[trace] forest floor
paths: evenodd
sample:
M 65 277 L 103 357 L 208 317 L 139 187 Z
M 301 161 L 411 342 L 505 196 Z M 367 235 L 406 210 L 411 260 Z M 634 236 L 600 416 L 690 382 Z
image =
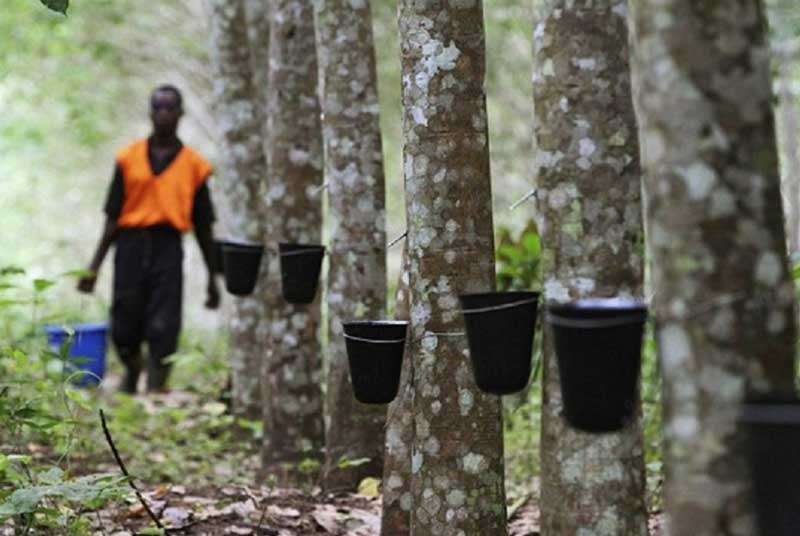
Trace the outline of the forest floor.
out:
M 298 489 L 276 488 L 253 489 L 238 487 L 226 487 L 202 490 L 188 490 L 180 486 L 161 486 L 147 493 L 152 508 L 172 534 L 213 535 L 296 536 L 376 536 L 380 534 L 380 522 L 381 506 L 380 497 L 371 498 L 353 494 L 310 494 Z M 97 524 L 106 526 L 106 534 L 117 536 L 135 535 L 137 529 L 151 525 L 143 508 L 137 503 L 126 509 L 109 508 L 99 513 Z M 532 504 L 519 509 L 510 524 L 509 536 L 538 536 L 537 510 Z
M 319 463 L 313 454 L 287 469 L 294 475 L 291 488 L 275 478 L 259 478 L 262 423 L 232 416 L 219 394 L 230 374 L 226 339 L 219 330 L 185 329 L 179 350 L 172 358 L 171 390 L 169 394 L 128 396 L 116 392 L 122 366 L 113 355 L 106 360 L 108 368 L 99 389 L 77 388 L 67 370 L 68 346 L 49 348 L 41 332 L 41 324 L 71 322 L 97 315 L 63 309 L 61 302 L 47 293 L 56 282 L 34 279 L 28 292 L 18 269 L 0 272 L 0 418 L 0 535 L 114 536 L 163 534 L 131 489 L 111 451 L 99 416 L 103 413 L 118 453 L 157 519 L 172 534 L 202 535 L 239 534 L 290 536 L 378 536 L 380 527 L 381 500 L 378 480 L 362 483 L 357 494 L 324 493 L 318 484 Z M 509 536 L 539 535 L 538 478 L 540 391 L 535 380 L 523 394 L 504 399 L 504 429 Z M 648 478 L 647 504 L 655 511 L 651 517 L 651 536 L 660 533 L 660 417 L 654 344 L 645 344 L 643 391 Z
M 136 468 L 130 471 L 146 503 L 168 534 L 206 536 L 229 535 L 278 536 L 376 536 L 380 534 L 381 498 L 376 487 L 362 493 L 324 493 L 312 478 L 299 488 L 243 484 L 257 481 L 258 455 L 253 451 L 209 453 L 216 459 L 207 467 L 213 468 L 213 478 L 202 484 L 188 474 L 185 480 L 173 469 L 166 467 L 159 471 L 155 464 L 174 465 L 176 452 L 161 452 L 157 443 L 134 444 L 129 436 L 122 441 L 113 440 L 123 462 L 141 468 L 141 461 L 152 464 L 146 472 L 148 479 L 138 479 Z M 122 501 L 112 501 L 96 511 L 84 510 L 94 536 L 133 536 L 139 534 L 156 534 L 154 522 L 136 495 L 132 493 Z M 140 420 L 144 425 L 151 419 L 162 420 L 165 413 L 187 412 L 189 422 L 192 414 L 218 411 L 193 392 L 174 390 L 164 395 L 135 396 L 130 399 L 138 408 Z M 111 473 L 120 471 L 108 446 L 106 455 L 99 448 L 90 455 L 72 454 L 72 474 Z M 509 536 L 538 536 L 538 509 L 531 499 L 515 507 L 509 526 Z M 30 442 L 21 450 L 35 459 L 45 460 L 55 458 L 55 453 L 48 446 Z M 118 377 L 111 373 L 100 396 L 109 400 L 113 397 L 111 386 L 118 384 Z M 0 536 L 17 534 L 11 522 L 0 526 Z M 114 409 L 110 409 L 109 423 L 114 423 Z M 187 461 L 198 453 L 187 451 Z M 229 445 L 242 445 L 244 441 L 232 441 Z M 181 449 L 181 445 L 173 444 L 172 449 Z
M 160 452 L 155 443 L 136 445 L 130 437 L 117 445 L 122 459 L 143 460 L 151 465 L 147 481 L 137 480 L 145 500 L 168 534 L 195 535 L 312 536 L 377 536 L 380 532 L 381 498 L 376 488 L 363 494 L 341 493 L 324 493 L 312 479 L 300 488 L 247 485 L 242 482 L 256 482 L 258 455 L 253 452 L 215 452 L 217 460 L 208 460 L 214 473 L 212 481 L 201 484 L 189 475 L 184 479 L 174 470 L 157 471 L 156 464 L 173 464 L 179 452 Z M 133 493 L 125 499 L 108 503 L 100 510 L 82 512 L 89 518 L 92 533 L 97 536 L 133 536 L 139 534 L 157 534 L 147 530 L 155 526 L 146 510 Z M 208 405 L 195 394 L 185 391 L 173 391 L 165 395 L 132 397 L 143 417 L 158 418 L 164 412 L 188 412 L 209 411 Z M 508 536 L 535 536 L 539 534 L 539 510 L 533 497 L 512 506 Z M 89 457 L 73 456 L 72 464 L 74 473 L 108 473 L 120 471 L 109 450 L 106 455 L 99 449 Z M 46 446 L 28 442 L 24 450 L 33 457 L 43 459 L 53 455 Z M 15 534 L 13 525 L 7 524 L 0 528 L 1 536 Z M 659 518 L 651 520 L 651 534 L 658 534 Z M 195 455 L 187 452 L 187 461 Z M 116 384 L 113 377 L 107 384 Z M 172 449 L 181 449 L 176 443 Z

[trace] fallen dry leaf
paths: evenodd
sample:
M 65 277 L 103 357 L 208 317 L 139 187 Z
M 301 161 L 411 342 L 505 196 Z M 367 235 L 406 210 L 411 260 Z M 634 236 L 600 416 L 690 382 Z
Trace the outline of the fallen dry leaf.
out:
M 234 503 L 229 506 L 230 510 L 237 515 L 242 518 L 246 519 L 253 514 L 257 512 L 256 508 L 252 501 L 248 499 L 249 500 Z
M 327 505 L 320 505 L 315 508 L 311 515 L 315 522 L 323 529 L 332 534 L 334 534 L 338 531 L 339 525 L 339 515 L 334 507 Z
M 380 514 L 373 512 L 360 509 L 353 509 L 345 522 L 346 529 L 345 536 L 372 536 L 380 533 Z
M 170 489 L 170 485 L 166 484 L 157 486 L 153 491 L 146 494 L 149 498 L 155 499 L 159 499 L 165 496 L 169 493 Z
M 180 507 L 167 507 L 162 514 L 162 518 L 165 523 L 173 527 L 179 527 L 185 525 L 192 515 L 191 511 Z
M 229 511 L 221 510 L 213 506 L 209 506 L 202 509 L 195 511 L 195 516 L 197 519 L 202 521 L 216 517 L 220 517 L 226 515 L 230 513 Z
M 213 499 L 210 499 L 205 497 L 191 496 L 187 496 L 182 499 L 182 501 L 187 504 L 203 504 L 207 505 L 210 504 L 214 504 L 217 502 Z
M 130 506 L 127 510 L 126 515 L 129 517 L 136 517 L 141 516 L 147 514 L 144 508 L 141 503 L 137 503 Z
M 253 528 L 235 526 L 231 526 L 225 530 L 225 534 L 246 535 L 253 534 Z
M 284 508 L 274 505 L 270 505 L 267 509 L 267 513 L 274 516 L 292 518 L 297 518 L 301 515 L 299 511 L 295 509 L 290 507 Z
M 364 479 L 359 483 L 358 490 L 358 494 L 364 496 L 372 498 L 380 496 L 380 488 L 381 480 L 370 477 Z

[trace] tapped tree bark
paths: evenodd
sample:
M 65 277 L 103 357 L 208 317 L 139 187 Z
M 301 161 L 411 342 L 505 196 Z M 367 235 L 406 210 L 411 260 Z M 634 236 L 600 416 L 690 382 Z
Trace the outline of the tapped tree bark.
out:
M 311 0 L 275 0 L 270 7 L 268 130 L 270 134 L 268 158 L 269 174 L 267 199 L 269 206 L 269 234 L 275 248 L 279 242 L 321 243 L 321 197 L 316 188 L 322 184 L 322 147 L 319 103 L 317 95 L 317 67 Z M 311 305 L 293 305 L 285 302 L 281 296 L 279 257 L 272 251 L 268 295 L 274 297 L 269 306 L 268 356 L 263 378 L 264 392 L 264 438 L 262 460 L 266 473 L 297 469 L 293 465 L 305 459 L 319 459 L 324 440 L 321 382 L 321 351 L 317 336 L 320 317 L 319 297 Z
M 262 110 L 258 104 L 252 78 L 246 16 L 243 2 L 239 0 L 213 0 L 211 4 L 211 54 L 214 77 L 213 91 L 219 129 L 222 137 L 221 152 L 224 167 L 220 171 L 227 208 L 225 226 L 233 239 L 259 243 L 265 243 L 265 204 L 262 199 L 267 173 L 262 134 Z M 252 296 L 236 298 L 229 322 L 233 412 L 237 415 L 252 419 L 260 419 L 262 398 L 259 377 L 263 355 L 263 335 L 266 329 L 265 320 L 266 309 L 262 293 L 265 287 L 266 265 L 262 265 L 256 290 Z
M 743 432 L 737 422 L 740 404 L 749 395 L 777 394 L 785 396 L 793 392 L 795 339 L 794 288 L 787 268 L 766 30 L 762 3 L 758 0 L 725 0 L 703 4 L 689 0 L 634 0 L 631 13 L 633 74 L 645 179 L 644 186 L 648 243 L 657 298 L 655 305 L 657 339 L 663 382 L 666 481 L 664 491 L 669 535 L 755 535 L 750 497 L 750 479 L 743 456 Z
M 401 44 L 405 193 L 411 298 L 409 344 L 414 370 L 414 440 L 412 452 L 412 493 L 411 535 L 506 535 L 501 403 L 499 398 L 481 393 L 476 387 L 467 361 L 468 349 L 458 302 L 458 294 L 493 290 L 495 277 L 488 136 L 484 83 L 485 57 L 483 11 L 480 0 L 431 3 L 402 0 L 398 9 Z
M 542 264 L 545 299 L 551 303 L 586 297 L 629 296 L 643 298 L 643 269 L 639 158 L 629 76 L 625 0 L 578 1 L 537 0 L 534 36 L 534 125 L 537 173 L 537 221 L 542 241 Z M 541 455 L 541 527 L 543 536 L 602 535 L 647 535 L 647 522 L 642 434 L 639 414 L 620 432 L 600 435 L 581 432 L 569 426 L 565 420 L 551 330 L 545 328 Z
M 411 447 L 414 441 L 413 374 L 413 364 L 409 350 L 410 346 L 407 342 L 404 355 L 399 388 L 397 398 L 388 405 L 386 421 L 382 495 L 381 536 L 404 536 L 410 534 L 410 522 L 412 502 L 411 489 Z M 409 320 L 410 316 L 409 266 L 408 249 L 404 243 L 402 258 L 402 268 L 396 293 L 395 316 L 397 320 Z
M 341 322 L 350 320 L 386 318 L 386 271 L 385 190 L 372 22 L 369 3 L 344 0 L 319 0 L 315 5 L 317 40 L 323 83 L 322 107 L 324 114 L 323 132 L 326 149 L 326 180 L 328 185 L 331 232 L 329 251 L 328 303 L 329 355 L 327 402 L 326 451 L 323 484 L 328 489 L 356 489 L 364 477 L 381 475 L 383 462 L 383 433 L 386 411 L 384 407 L 358 403 L 353 395 Z M 349 460 L 369 459 L 367 463 L 347 464 Z

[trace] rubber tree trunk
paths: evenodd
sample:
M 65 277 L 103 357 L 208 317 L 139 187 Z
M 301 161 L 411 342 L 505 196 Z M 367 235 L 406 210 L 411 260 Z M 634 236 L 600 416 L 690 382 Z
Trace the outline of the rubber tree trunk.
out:
M 248 38 L 250 43 L 253 80 L 257 101 L 264 111 L 262 115 L 262 125 L 266 128 L 268 90 L 269 62 L 270 12 L 269 8 L 270 0 L 245 0 L 246 6 Z M 268 135 L 264 127 L 264 137 L 266 142 Z
M 219 130 L 222 138 L 221 149 L 223 168 L 219 170 L 228 207 L 226 227 L 231 239 L 259 243 L 265 242 L 266 204 L 262 200 L 267 173 L 262 134 L 262 111 L 257 101 L 252 75 L 245 9 L 242 0 L 212 0 L 211 5 L 211 56 L 214 73 L 213 92 Z M 259 378 L 263 354 L 263 335 L 265 331 L 265 304 L 262 294 L 268 269 L 263 262 L 256 290 L 250 297 L 233 298 L 234 304 L 229 321 L 233 411 L 237 415 L 252 419 L 260 419 L 262 398 Z
M 646 221 L 656 299 L 657 339 L 663 382 L 665 453 L 665 499 L 669 535 L 756 535 L 749 496 L 750 486 L 742 451 L 742 431 L 737 424 L 738 407 L 748 393 L 791 392 L 796 335 L 793 285 L 788 273 L 770 84 L 769 55 L 762 4 L 756 0 L 725 0 L 706 4 L 687 0 L 637 0 L 632 3 L 633 74 L 645 179 Z
M 409 350 L 411 346 L 407 344 L 403 360 L 399 391 L 396 399 L 389 404 L 386 419 L 382 496 L 381 536 L 407 536 L 410 532 L 410 520 L 412 503 L 411 486 L 411 448 L 414 440 L 413 375 L 413 364 Z M 410 314 L 409 273 L 408 251 L 404 244 L 402 256 L 402 269 L 396 294 L 395 315 L 396 320 L 409 320 Z
M 317 95 L 317 68 L 312 4 L 310 0 L 275 0 L 270 7 L 270 16 L 268 129 L 270 133 L 268 158 L 269 175 L 267 199 L 270 207 L 269 233 L 275 248 L 279 242 L 321 243 L 321 195 L 316 189 L 322 184 L 322 147 L 319 103 Z M 310 305 L 290 305 L 281 298 L 279 260 L 276 255 L 274 268 L 271 272 L 269 296 L 276 296 L 269 308 L 268 360 L 263 379 L 265 400 L 264 409 L 264 439 L 262 461 L 266 472 L 275 473 L 305 459 L 319 459 L 324 440 L 321 382 L 321 352 L 317 334 L 320 318 L 319 297 Z
M 494 258 L 488 136 L 484 84 L 485 59 L 483 13 L 481 1 L 442 4 L 401 0 L 399 10 L 402 74 L 404 163 L 411 297 L 409 341 L 413 367 L 415 429 L 412 456 L 412 505 L 411 528 L 412 535 L 506 534 L 501 406 L 499 397 L 482 394 L 475 385 L 468 362 L 468 349 L 458 302 L 459 293 L 490 291 L 494 288 Z
M 246 5 L 248 36 L 250 44 L 253 78 L 256 100 L 262 111 L 261 118 L 265 158 L 269 156 L 268 104 L 270 92 L 268 83 L 269 79 L 269 52 L 270 30 L 270 0 L 246 0 Z M 276 270 L 276 263 L 270 267 Z
M 631 95 L 624 0 L 603 0 L 591 3 L 560 0 L 539 0 L 535 9 L 533 93 L 537 176 L 537 224 L 541 233 L 544 292 L 547 302 L 562 302 L 584 297 L 643 296 L 643 230 L 640 199 L 640 171 L 635 119 Z M 544 330 L 544 361 L 541 452 L 541 529 L 544 536 L 593 535 L 647 535 L 645 480 L 640 412 L 622 431 L 602 435 L 585 433 L 570 427 L 562 416 L 563 406 L 551 330 Z
M 269 156 L 269 130 L 268 126 L 269 82 L 270 5 L 270 0 L 246 0 L 246 6 L 248 38 L 250 45 L 254 88 L 257 104 L 262 111 L 261 116 L 262 137 L 265 162 Z M 269 273 L 280 269 L 273 252 L 268 250 L 265 253 L 268 265 L 267 272 L 263 273 L 263 280 L 256 292 L 261 298 L 265 305 L 264 318 L 265 316 L 264 328 L 261 334 L 265 354 L 259 374 L 259 379 L 262 389 L 262 395 L 266 393 L 271 364 L 268 358 L 268 349 L 271 342 L 269 338 L 269 311 L 282 303 L 279 284 L 274 276 L 270 277 Z M 265 244 L 274 250 L 275 243 L 269 236 Z M 262 224 L 269 231 L 268 219 Z M 262 405 L 260 417 L 264 418 L 264 410 Z
M 386 235 L 385 190 L 372 22 L 369 3 L 344 0 L 319 0 L 315 5 L 317 43 L 322 77 L 323 138 L 325 142 L 330 228 L 328 294 L 329 365 L 327 383 L 326 455 L 323 482 L 324 488 L 356 490 L 360 481 L 367 476 L 380 477 L 383 463 L 383 434 L 386 411 L 385 406 L 361 404 L 354 398 L 341 322 L 358 319 L 384 319 L 386 312 Z

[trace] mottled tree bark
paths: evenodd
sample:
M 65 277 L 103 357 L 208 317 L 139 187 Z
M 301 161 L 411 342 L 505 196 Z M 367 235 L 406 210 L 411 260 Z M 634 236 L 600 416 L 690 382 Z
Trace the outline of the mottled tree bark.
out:
M 537 221 L 542 241 L 542 264 L 545 298 L 549 303 L 587 297 L 629 296 L 643 298 L 643 270 L 639 156 L 629 77 L 625 0 L 577 1 L 537 0 L 534 36 L 534 131 L 537 150 Z M 642 433 L 639 415 L 621 431 L 602 435 L 585 433 L 570 427 L 562 416 L 563 406 L 551 331 L 545 329 L 541 454 L 541 529 L 544 536 L 603 535 L 647 535 Z
M 494 287 L 494 257 L 488 139 L 484 84 L 485 53 L 482 3 L 478 0 L 449 0 L 440 4 L 401 0 L 399 11 L 401 44 L 405 189 L 411 297 L 409 341 L 414 370 L 414 439 L 412 455 L 412 497 L 411 534 L 449 536 L 506 533 L 501 406 L 499 397 L 483 394 L 476 388 L 468 362 L 468 349 L 457 298 L 460 293 L 491 291 Z
M 268 199 L 270 215 L 268 227 L 273 246 L 281 242 L 321 243 L 321 197 L 316 189 L 322 183 L 322 147 L 319 103 L 317 95 L 317 68 L 311 0 L 276 0 L 270 7 L 270 16 L 268 129 L 270 134 L 268 157 L 269 166 Z M 274 255 L 267 295 L 275 297 L 269 305 L 268 361 L 264 373 L 264 442 L 262 452 L 263 465 L 267 472 L 276 472 L 279 466 L 298 462 L 306 458 L 319 458 L 324 441 L 321 388 L 321 352 L 317 336 L 320 312 L 318 299 L 311 305 L 291 305 L 281 298 L 279 259 Z
M 270 9 L 270 0 L 246 0 L 247 28 L 251 52 L 251 61 L 253 76 L 253 82 L 256 101 L 262 111 L 262 125 L 265 159 L 269 156 L 269 131 L 267 127 L 268 123 L 268 100 L 270 95 L 268 82 L 269 76 Z M 276 268 L 274 263 L 272 269 Z
M 385 407 L 358 403 L 353 394 L 341 322 L 349 320 L 386 318 L 386 269 L 385 190 L 371 13 L 368 1 L 320 0 L 315 3 L 317 43 L 323 80 L 322 108 L 324 115 L 323 135 L 326 149 L 326 180 L 328 184 L 331 233 L 329 248 L 328 308 L 329 334 L 328 353 L 329 357 L 326 422 L 326 456 L 322 485 L 329 489 L 340 488 L 355 490 L 364 477 L 381 475 L 383 459 L 383 432 L 386 412 Z M 346 460 L 370 459 L 367 463 L 348 465 Z
M 247 24 L 247 29 L 251 52 L 251 61 L 253 76 L 253 83 L 257 101 L 264 111 L 262 115 L 264 120 L 262 125 L 266 126 L 266 110 L 268 94 L 269 56 L 269 47 L 270 25 L 269 10 L 270 0 L 245 0 L 246 4 Z M 263 137 L 267 139 L 267 131 Z
M 635 0 L 632 5 L 633 74 L 644 170 L 648 245 L 656 294 L 657 339 L 663 380 L 666 484 L 665 495 L 669 535 L 755 535 L 749 495 L 749 476 L 743 461 L 742 431 L 736 422 L 740 404 L 749 393 L 792 392 L 796 331 L 793 287 L 787 267 L 769 73 L 769 55 L 760 0 L 727 0 L 705 3 L 688 0 Z
M 404 536 L 410 534 L 410 520 L 412 503 L 411 486 L 411 448 L 414 440 L 413 375 L 413 364 L 409 350 L 412 345 L 406 344 L 398 394 L 396 399 L 389 404 L 386 421 L 383 479 L 383 495 L 381 525 L 381 536 Z M 396 293 L 395 320 L 409 320 L 410 314 L 409 264 L 408 251 L 404 244 L 400 279 Z
M 227 207 L 225 226 L 232 239 L 260 243 L 265 241 L 265 205 L 262 201 L 263 188 L 266 177 L 266 162 L 263 148 L 261 110 L 257 103 L 253 85 L 245 10 L 243 0 L 213 0 L 211 22 L 211 53 L 214 76 L 213 90 L 219 128 L 222 138 L 221 151 L 224 168 L 220 170 Z M 266 265 L 263 263 L 255 293 L 251 296 L 234 299 L 234 304 L 229 321 L 233 412 L 253 420 L 261 417 L 261 391 L 259 377 L 263 355 L 263 335 L 266 328 L 264 302 L 261 293 L 265 287 Z

